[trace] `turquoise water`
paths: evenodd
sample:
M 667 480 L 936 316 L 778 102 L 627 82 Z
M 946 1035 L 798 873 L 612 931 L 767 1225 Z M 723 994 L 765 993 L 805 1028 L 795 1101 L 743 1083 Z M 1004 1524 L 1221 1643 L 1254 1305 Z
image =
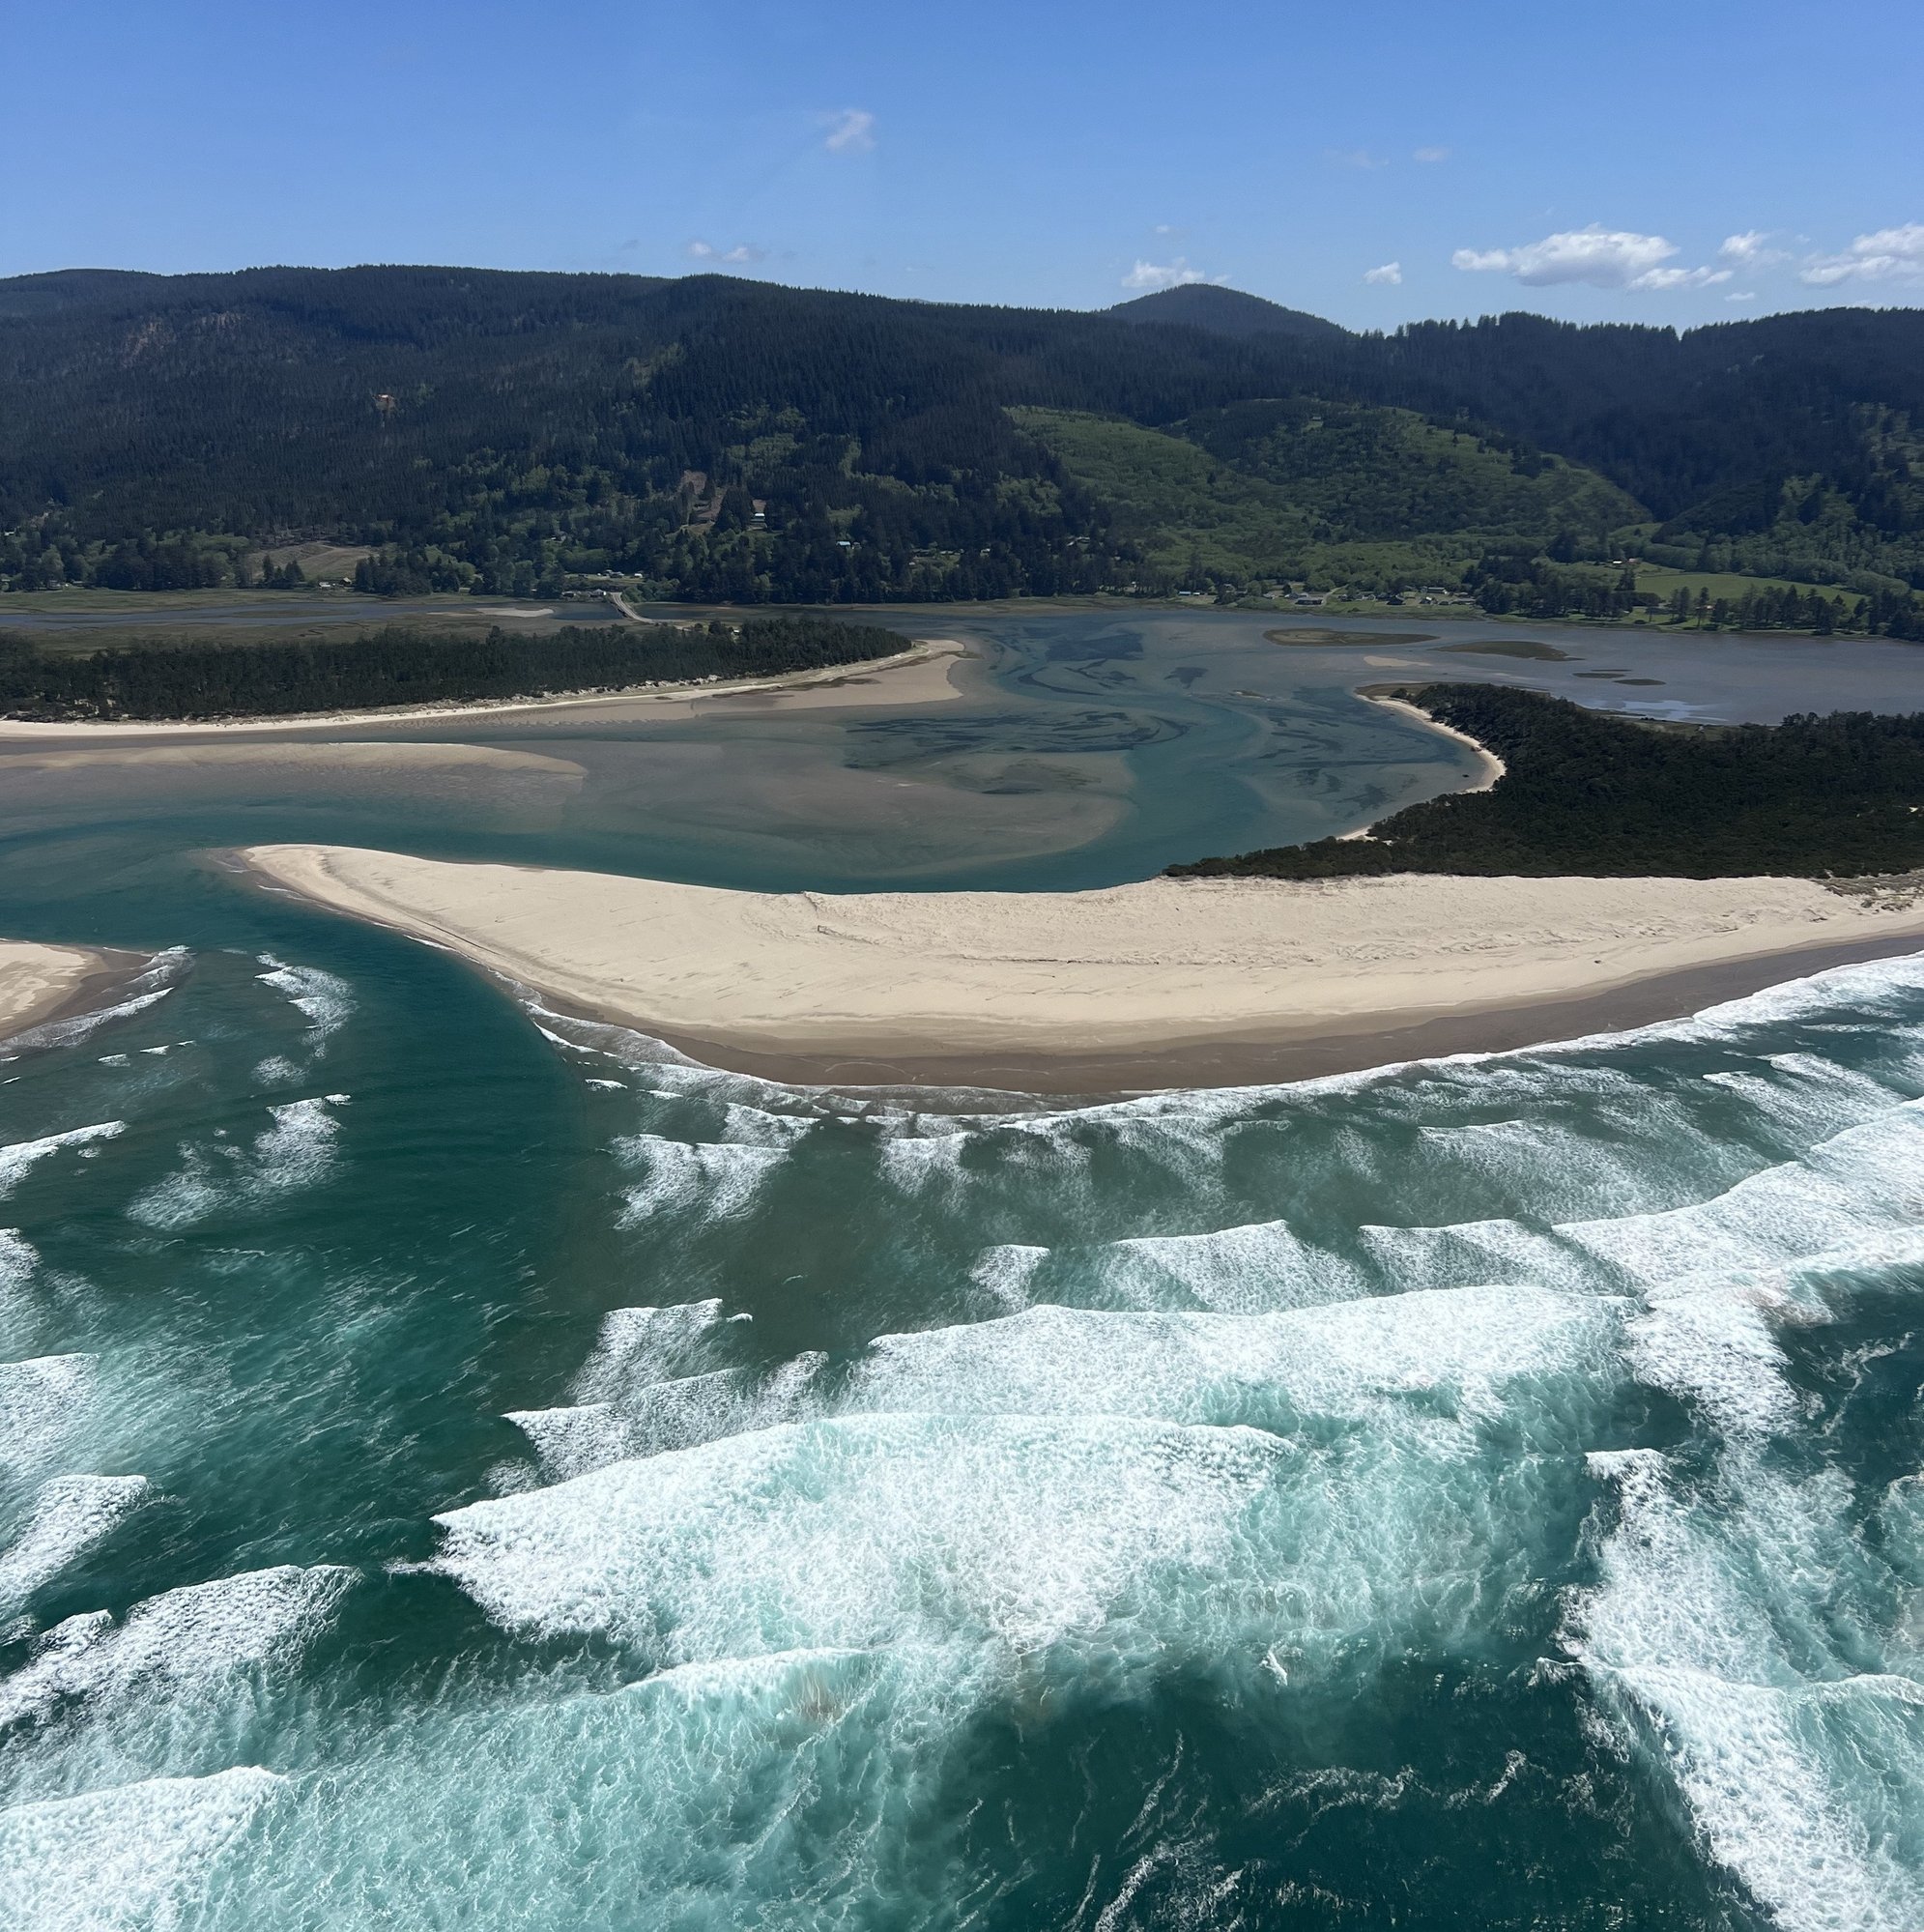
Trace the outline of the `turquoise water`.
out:
M 39 1927 L 1909 1927 L 1924 1921 L 1924 960 L 1857 966 L 1637 1035 L 1306 1083 L 1071 1109 L 962 1094 L 811 1094 L 693 1066 L 636 1035 L 523 1009 L 441 955 L 251 893 L 185 854 L 285 829 L 517 854 L 609 849 L 740 879 L 805 866 L 818 808 L 867 741 L 859 717 L 748 721 L 695 720 L 717 773 L 665 834 L 631 786 L 656 736 L 617 741 L 627 795 L 522 793 L 214 795 L 192 772 L 18 774 L 0 876 L 11 930 L 174 947 L 118 1018 L 26 1044 L 0 1072 L 0 1924 Z M 1103 873 L 1158 836 L 1136 753 L 1021 748 L 1035 649 L 1019 638 L 982 704 L 1018 723 L 905 761 L 929 798 L 1025 797 L 1049 834 L 1094 822 L 1045 809 L 1109 782 L 1126 804 L 1080 848 L 1032 838 L 1009 870 Z M 1239 725 L 1139 691 L 1198 637 L 1144 638 L 1114 708 L 1167 715 L 1203 767 L 1160 822 L 1174 836 L 1233 810 L 1255 834 L 1379 782 L 1325 748 L 1246 794 L 1217 789 Z M 833 848 L 839 873 L 943 883 L 941 828 L 876 814 L 873 839 Z M 1089 786 L 983 795 L 943 778 L 957 757 L 1124 762 Z M 730 822 L 729 803 L 778 742 L 808 783 L 789 821 Z

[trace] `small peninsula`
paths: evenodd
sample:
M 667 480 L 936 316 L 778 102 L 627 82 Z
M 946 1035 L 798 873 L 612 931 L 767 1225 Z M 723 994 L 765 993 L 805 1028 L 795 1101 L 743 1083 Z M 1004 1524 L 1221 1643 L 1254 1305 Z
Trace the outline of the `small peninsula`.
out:
M 1309 879 L 1394 874 L 1719 878 L 1748 876 L 1840 878 L 1908 873 L 1924 867 L 1924 715 L 1794 715 L 1778 726 L 1677 726 L 1605 714 L 1532 691 L 1475 684 L 1433 683 L 1374 693 L 1476 745 L 1497 764 L 1495 780 L 1404 809 L 1353 835 L 1172 865 L 1170 877 Z

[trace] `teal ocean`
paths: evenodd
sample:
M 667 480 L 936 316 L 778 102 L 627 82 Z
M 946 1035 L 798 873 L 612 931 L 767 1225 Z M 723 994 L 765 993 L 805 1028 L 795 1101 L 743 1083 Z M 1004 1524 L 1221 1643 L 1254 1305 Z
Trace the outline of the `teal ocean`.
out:
M 253 892 L 195 854 L 248 838 L 328 837 L 762 883 L 1079 883 L 1192 855 L 1198 831 L 1297 836 L 1450 783 L 1457 750 L 1364 709 L 1320 657 L 1286 687 L 1255 630 L 1196 620 L 981 624 L 985 681 L 949 712 L 705 717 L 596 741 L 490 730 L 587 772 L 564 795 L 524 769 L 348 797 L 330 776 L 1 761 L 0 929 L 166 950 L 116 1014 L 13 1044 L 0 1075 L 0 1924 L 29 1928 L 1914 1928 L 1924 1909 L 1924 958 L 1852 966 L 1640 1032 L 1312 1081 L 1067 1106 L 1002 1094 L 799 1091 L 692 1064 L 644 1037 L 517 1003 L 444 956 Z M 1888 709 L 1924 706 L 1924 660 L 1858 654 L 1669 674 L 1665 702 L 1783 710 L 1899 669 Z M 829 839 L 818 816 L 850 795 L 875 809 Z M 960 858 L 958 823 L 1001 856 Z

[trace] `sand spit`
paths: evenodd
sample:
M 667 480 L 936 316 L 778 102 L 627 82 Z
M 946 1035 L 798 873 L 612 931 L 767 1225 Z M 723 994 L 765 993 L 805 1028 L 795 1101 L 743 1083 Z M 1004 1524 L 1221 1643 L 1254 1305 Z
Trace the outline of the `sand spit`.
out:
M 239 857 L 259 879 L 313 902 L 442 945 L 572 1010 L 642 1028 L 708 1062 L 797 1081 L 1006 1084 L 1062 1093 L 1289 1078 L 1430 1053 L 1513 1046 L 1670 1016 L 1828 964 L 1924 946 L 1924 905 L 1881 909 L 1802 879 L 1375 878 L 1321 881 L 1161 879 L 1086 893 L 746 893 L 588 873 L 434 861 L 354 848 L 291 845 L 247 848 Z
M 291 772 L 358 774 L 394 769 L 531 775 L 579 782 L 586 774 L 581 764 L 543 754 L 452 741 L 416 743 L 403 740 L 359 740 L 266 744 L 244 740 L 156 745 L 124 743 L 16 751 L 6 757 L 7 771 L 57 772 L 117 768 L 170 770 L 263 765 Z
M 0 718 L 0 743 L 24 741 L 82 743 L 105 740 L 197 737 L 216 739 L 425 722 L 439 725 L 542 713 L 545 721 L 563 722 L 570 714 L 588 714 L 606 724 L 660 716 L 661 707 L 704 707 L 731 700 L 773 710 L 934 704 L 962 696 L 952 675 L 967 649 L 959 640 L 929 639 L 890 657 L 758 679 L 641 687 L 625 691 L 279 717 L 209 721 L 116 721 L 46 722 Z
M 52 1022 L 72 1018 L 113 1003 L 132 978 L 154 965 L 149 955 L 102 949 L 0 939 L 0 1044 Z

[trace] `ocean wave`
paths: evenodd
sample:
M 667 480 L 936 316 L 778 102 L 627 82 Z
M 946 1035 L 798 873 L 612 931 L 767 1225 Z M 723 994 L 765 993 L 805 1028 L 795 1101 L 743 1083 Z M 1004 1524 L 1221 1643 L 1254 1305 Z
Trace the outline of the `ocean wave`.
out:
M 133 1716 L 146 1732 L 178 1728 L 187 1704 L 206 1704 L 244 1672 L 290 1672 L 313 1638 L 333 1618 L 359 1572 L 347 1568 L 284 1566 L 176 1589 L 136 1603 L 119 1624 L 102 1611 L 68 1619 L 40 1637 L 27 1663 L 0 1684 L 0 1730 L 77 1707 L 90 1718 Z
M 60 1150 L 71 1147 L 86 1148 L 118 1137 L 126 1131 L 126 1121 L 109 1121 L 81 1127 L 21 1142 L 0 1145 L 0 1198 L 7 1198 L 36 1166 Z
M 357 1007 L 351 983 L 319 967 L 289 966 L 271 955 L 262 954 L 259 962 L 270 969 L 257 974 L 257 980 L 279 994 L 307 1020 L 306 1042 L 315 1054 L 324 1050 L 328 1040 L 347 1023 Z
M 443 1514 L 436 1568 L 458 1582 L 497 1623 L 533 1636 L 601 1636 L 655 1667 L 805 1648 L 994 1647 L 1014 1657 L 1072 1644 L 1093 1668 L 1161 1673 L 1185 1657 L 1211 1670 L 1259 1671 L 1274 1654 L 1306 1678 L 1366 1667 L 1366 1658 L 1406 1643 L 1464 1641 L 1528 1582 L 1540 1521 L 1568 1512 L 1554 1492 L 1572 1482 L 1567 1458 L 1513 1454 L 1493 1472 L 1386 1435 L 1324 1455 L 1245 1427 L 1197 1427 L 1110 1416 L 948 1416 L 886 1412 L 778 1427 L 648 1458 Z
M 603 1316 L 593 1350 L 571 1383 L 571 1399 L 580 1405 L 606 1402 L 680 1374 L 704 1363 L 727 1327 L 719 1298 L 692 1303 L 615 1309 Z
M 39 1472 L 74 1434 L 93 1391 L 98 1362 L 92 1355 L 73 1353 L 0 1365 L 0 1476 L 13 1480 Z
M 1601 1582 L 1574 1604 L 1567 1638 L 1620 1721 L 1676 1779 L 1710 1858 L 1727 1867 L 1788 1932 L 1914 1926 L 1924 1908 L 1912 1849 L 1924 1801 L 1924 1686 L 1862 1668 L 1874 1623 L 1868 1609 L 1890 1595 L 1881 1563 L 1854 1533 L 1850 1484 L 1834 1471 L 1796 1481 L 1768 1468 L 1747 1450 L 1726 1459 L 1712 1490 L 1692 1495 L 1662 1455 L 1646 1450 L 1592 1459 L 1616 1493 L 1616 1523 L 1598 1543 Z
M 41 1485 L 11 1544 L 0 1555 L 0 1613 L 10 1613 L 113 1533 L 124 1520 L 147 1501 L 152 1489 L 145 1478 L 75 1474 L 56 1477 Z
M 154 1779 L 0 1810 L 0 1922 L 39 1932 L 170 1932 L 200 1900 L 219 1860 L 244 1837 L 259 1813 L 284 1789 L 282 1780 L 261 1768 L 237 1768 L 208 1777 Z
M 636 1226 L 658 1214 L 686 1214 L 699 1210 L 711 1222 L 723 1222 L 744 1213 L 763 1184 L 789 1156 L 787 1148 L 725 1143 L 688 1143 L 650 1134 L 638 1134 L 616 1141 L 616 1152 L 627 1164 L 641 1168 L 643 1177 L 624 1197 L 621 1220 L 624 1226 Z
M 246 1149 L 228 1142 L 210 1148 L 189 1144 L 183 1146 L 184 1168 L 138 1196 L 127 1210 L 130 1218 L 152 1227 L 169 1230 L 185 1227 L 228 1210 L 261 1211 L 290 1195 L 310 1189 L 328 1180 L 336 1167 L 339 1124 L 332 1111 L 349 1096 L 330 1095 L 269 1107 L 270 1124 Z

